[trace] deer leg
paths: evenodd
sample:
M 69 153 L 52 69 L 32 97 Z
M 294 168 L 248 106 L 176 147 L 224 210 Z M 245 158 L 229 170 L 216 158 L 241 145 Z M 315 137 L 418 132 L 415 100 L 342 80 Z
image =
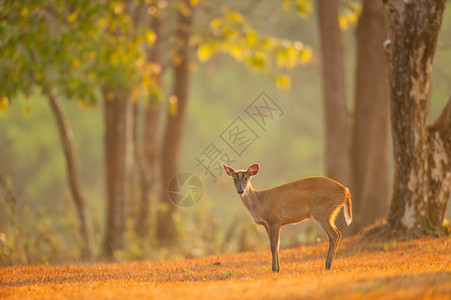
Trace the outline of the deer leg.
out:
M 275 272 L 279 272 L 280 268 L 279 263 L 279 249 L 280 229 L 280 225 L 276 224 L 275 225 L 271 225 L 267 230 L 269 237 L 272 256 L 272 271 Z
M 337 230 L 335 226 L 329 222 L 328 222 L 326 226 L 324 226 L 323 230 L 325 231 L 329 239 L 329 248 L 326 260 L 326 270 L 330 269 L 332 264 L 338 243 L 341 237 L 341 233 Z
M 336 250 L 339 241 L 341 237 L 341 233 L 338 231 L 330 218 L 317 218 L 316 219 L 314 215 L 311 215 L 313 221 L 315 221 L 320 227 L 327 236 L 329 241 L 329 247 L 325 266 L 326 270 L 330 269 Z
M 332 259 L 334 258 L 339 242 L 341 239 L 342 234 L 341 233 L 334 224 L 331 224 L 331 225 L 335 230 L 338 235 L 334 246 L 334 250 L 332 255 Z

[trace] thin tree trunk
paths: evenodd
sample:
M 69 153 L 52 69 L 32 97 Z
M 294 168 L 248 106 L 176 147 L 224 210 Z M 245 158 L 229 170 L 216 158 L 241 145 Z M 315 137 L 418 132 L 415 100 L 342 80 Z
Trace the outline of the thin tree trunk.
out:
M 354 233 L 366 226 L 374 223 L 377 219 L 382 218 L 386 215 L 388 206 L 388 121 L 389 86 L 387 74 L 388 70 L 388 65 L 384 56 L 382 46 L 387 36 L 386 31 L 386 22 L 382 5 L 379 1 L 369 0 L 364 0 L 362 13 L 360 17 L 357 29 L 357 66 L 355 82 L 354 117 L 353 136 L 351 154 L 353 182 L 353 200 L 354 220 L 352 229 Z
M 334 0 L 332 1 L 317 1 L 317 7 L 320 37 L 321 43 L 323 98 L 325 108 L 326 130 L 326 163 L 327 175 L 332 178 L 337 180 L 346 185 L 351 185 L 348 137 L 348 123 L 346 103 L 344 59 L 342 36 L 338 21 L 338 1 Z
M 161 111 L 157 95 L 154 91 L 151 96 L 145 112 L 145 123 L 142 149 L 139 156 L 142 163 L 140 164 L 141 198 L 140 208 L 136 224 L 136 230 L 141 237 L 145 235 L 149 226 L 149 218 L 151 207 L 151 203 L 149 195 L 152 192 L 156 193 L 157 175 L 158 139 L 158 127 Z M 162 40 L 161 33 L 161 20 L 159 16 L 154 16 L 151 21 L 151 26 L 157 37 L 154 46 L 149 52 L 148 61 L 162 66 L 161 55 Z M 156 80 L 160 89 L 162 84 L 162 70 L 156 76 Z
M 140 144 L 140 130 L 139 126 L 140 120 L 140 104 L 137 102 L 132 102 L 133 126 L 132 131 L 134 150 L 134 160 L 132 176 L 131 181 L 131 192 L 130 197 L 131 202 L 129 204 L 131 209 L 129 211 L 130 215 L 127 217 L 134 221 L 134 229 L 137 234 L 138 232 L 138 223 L 141 212 L 142 207 L 141 203 L 143 196 L 143 184 L 146 184 L 146 172 L 144 164 L 144 160 Z M 147 193 L 144 195 L 147 196 Z
M 189 64 L 190 60 L 189 55 L 190 50 L 189 45 L 189 39 L 193 15 L 192 7 L 188 14 L 178 13 L 178 20 L 176 25 L 175 34 L 177 44 L 175 53 L 176 61 L 178 61 L 174 67 L 174 77 L 173 96 L 177 103 L 177 111 L 174 115 L 169 111 L 167 115 L 167 122 L 163 139 L 161 173 L 161 201 L 157 221 L 157 226 L 156 230 L 157 236 L 163 245 L 172 245 L 176 244 L 177 234 L 175 223 L 175 214 L 178 207 L 171 203 L 168 194 L 168 188 L 170 180 L 177 175 L 179 168 L 179 155 L 189 93 L 189 83 L 190 75 Z M 186 5 L 190 8 L 190 2 L 186 0 Z
M 126 217 L 126 209 L 127 195 L 130 190 L 128 185 L 130 174 L 130 167 L 132 162 L 130 158 L 132 150 L 130 140 L 132 135 L 131 130 L 132 126 L 131 122 L 132 118 L 131 104 L 125 97 L 117 96 L 110 100 L 105 97 L 104 105 L 105 145 L 106 189 L 107 187 L 106 228 L 103 249 L 104 256 L 108 258 L 113 258 L 114 250 L 122 249 L 124 245 L 124 236 Z
M 422 234 L 427 231 L 441 226 L 446 212 L 446 207 L 450 198 L 451 182 L 451 106 L 449 102 L 440 117 L 432 126 L 428 126 L 428 119 L 430 80 L 438 35 L 440 29 L 446 2 L 445 0 L 429 1 L 425 0 L 411 1 L 384 0 L 384 6 L 389 28 L 389 38 L 391 42 L 389 50 L 389 71 L 391 87 L 391 115 L 394 161 L 394 181 L 393 194 L 388 215 L 388 222 L 391 227 L 414 234 Z
M 158 142 L 157 138 L 158 134 L 158 126 L 160 114 L 160 108 L 155 103 L 151 103 L 146 109 L 145 114 L 145 124 L 143 142 L 144 142 L 141 153 L 139 155 L 140 166 L 139 167 L 141 192 L 141 196 L 136 224 L 136 230 L 141 237 L 144 237 L 147 233 L 149 226 L 149 218 L 151 210 L 151 203 L 150 194 L 155 193 L 156 195 L 157 173 L 156 175 L 158 148 Z
M 342 35 L 338 21 L 338 1 L 334 0 L 328 1 L 318 0 L 317 5 L 318 23 L 319 27 L 321 50 L 321 56 L 323 100 L 325 111 L 325 119 L 326 143 L 325 148 L 326 170 L 327 176 L 336 180 L 349 187 L 353 193 L 351 185 L 351 173 L 348 130 L 348 121 L 346 101 L 344 59 L 344 53 L 342 39 Z M 337 218 L 336 224 L 344 235 L 348 235 L 350 231 L 343 218 Z
M 93 257 L 93 250 L 91 229 L 86 206 L 86 202 L 82 193 L 80 185 L 80 173 L 78 167 L 76 150 L 73 143 L 73 132 L 65 113 L 63 105 L 58 97 L 56 97 L 48 87 L 44 87 L 43 92 L 48 98 L 59 132 L 60 140 L 63 148 L 66 165 L 66 169 L 67 177 L 71 193 L 78 213 L 79 227 L 80 234 L 83 240 L 83 244 L 81 247 L 82 260 L 90 261 Z

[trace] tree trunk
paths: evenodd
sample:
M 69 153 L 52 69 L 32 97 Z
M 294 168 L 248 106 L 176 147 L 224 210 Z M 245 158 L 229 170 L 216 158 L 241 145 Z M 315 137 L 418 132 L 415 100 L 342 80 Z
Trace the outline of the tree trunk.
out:
M 68 181 L 71 193 L 77 210 L 79 222 L 79 228 L 80 234 L 83 240 L 83 244 L 81 247 L 82 260 L 90 261 L 93 257 L 93 249 L 90 223 L 88 219 L 87 212 L 86 203 L 80 187 L 80 175 L 78 167 L 76 150 L 73 143 L 73 133 L 66 115 L 64 109 L 63 105 L 58 97 L 56 97 L 48 87 L 44 87 L 43 92 L 48 98 L 59 132 L 60 140 L 63 148 L 66 165 L 66 169 Z
M 176 42 L 174 74 L 173 99 L 177 100 L 177 113 L 168 112 L 167 117 L 167 122 L 164 134 L 162 150 L 161 179 L 161 200 L 157 221 L 157 226 L 156 230 L 157 236 L 163 245 L 174 245 L 177 238 L 177 234 L 175 224 L 175 214 L 178 207 L 171 203 L 169 198 L 168 191 L 169 182 L 178 172 L 179 167 L 178 164 L 183 128 L 189 94 L 189 78 L 190 80 L 189 59 L 189 39 L 192 21 L 193 9 L 191 8 L 189 14 L 178 13 L 178 19 L 175 31 Z M 185 0 L 187 6 L 190 7 L 190 2 Z
M 354 234 L 364 227 L 374 223 L 377 219 L 382 218 L 386 215 L 388 206 L 388 121 L 389 86 L 387 74 L 388 70 L 388 65 L 384 56 L 382 45 L 386 38 L 386 22 L 382 5 L 379 1 L 369 0 L 364 0 L 362 13 L 360 17 L 357 29 L 357 66 L 355 82 L 354 117 L 353 136 L 351 154 L 353 182 L 353 201 L 354 219 L 352 230 Z
M 107 200 L 106 213 L 107 211 L 106 224 L 103 252 L 104 256 L 108 258 L 113 258 L 114 250 L 122 249 L 124 244 L 123 236 L 125 228 L 127 195 L 130 190 L 129 185 L 130 171 L 132 162 L 131 157 L 132 150 L 130 141 L 132 137 L 131 131 L 132 127 L 132 114 L 130 101 L 121 96 L 117 96 L 108 101 L 105 95 L 104 108 L 104 112 L 105 136 L 104 134 L 106 177 Z
M 157 168 L 158 146 L 158 142 L 157 138 L 158 134 L 158 126 L 160 115 L 160 109 L 157 103 L 150 103 L 145 112 L 145 124 L 142 150 L 139 157 L 141 164 L 139 167 L 140 176 L 141 196 L 139 207 L 139 212 L 136 223 L 136 231 L 142 238 L 147 234 L 149 226 L 149 218 L 151 210 L 151 205 L 150 194 L 152 193 L 157 194 Z
M 424 0 L 410 1 L 384 0 L 385 12 L 389 26 L 389 38 L 391 42 L 389 50 L 389 72 L 391 87 L 391 115 L 394 161 L 394 181 L 393 194 L 388 215 L 388 224 L 397 230 L 414 234 L 421 234 L 441 226 L 446 212 L 446 207 L 450 198 L 451 180 L 451 105 L 449 101 L 440 117 L 432 126 L 428 126 L 428 118 L 430 79 L 438 35 L 440 29 L 446 2 L 445 0 L 428 1 Z
M 148 195 L 152 192 L 156 193 L 157 175 L 158 141 L 158 127 L 160 116 L 160 107 L 155 91 L 151 96 L 145 112 L 145 123 L 142 149 L 140 155 L 141 165 L 140 163 L 141 199 L 140 208 L 135 228 L 138 234 L 142 237 L 146 236 L 149 219 L 151 201 Z M 159 16 L 154 16 L 151 21 L 151 26 L 157 37 L 154 46 L 149 52 L 148 61 L 159 65 L 163 64 L 161 60 L 161 46 L 162 42 L 161 31 L 161 20 Z M 162 75 L 163 71 L 156 75 L 156 80 L 160 89 L 162 84 Z
M 338 21 L 338 1 L 317 1 L 317 7 L 320 37 L 321 43 L 323 98 L 325 108 L 326 130 L 326 162 L 327 176 L 337 180 L 346 185 L 350 185 L 350 166 L 348 136 L 348 123 L 346 103 L 344 62 L 344 58 L 342 40 L 342 36 Z
M 427 196 L 428 204 L 426 222 L 427 229 L 433 230 L 442 226 L 447 210 L 447 206 L 451 198 L 451 96 L 447 104 L 439 117 L 434 124 L 428 126 L 428 137 L 427 144 L 430 148 L 428 154 L 428 161 L 427 180 L 429 192 Z

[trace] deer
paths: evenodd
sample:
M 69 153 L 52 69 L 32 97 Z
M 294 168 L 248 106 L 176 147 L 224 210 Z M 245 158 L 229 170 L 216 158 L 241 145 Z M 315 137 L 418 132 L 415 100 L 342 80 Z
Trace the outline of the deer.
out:
M 254 190 L 249 180 L 259 172 L 259 164 L 253 164 L 246 170 L 236 170 L 223 163 L 226 174 L 233 178 L 234 184 L 243 204 L 247 209 L 255 222 L 265 228 L 269 238 L 272 257 L 272 273 L 280 272 L 279 257 L 280 233 L 282 225 L 295 224 L 310 218 L 319 225 L 328 238 L 329 244 L 325 266 L 326 270 L 330 270 L 338 244 L 341 238 L 341 233 L 335 225 L 335 219 L 340 210 L 344 205 L 344 216 L 348 227 L 352 221 L 352 210 L 351 195 L 348 188 L 336 181 L 327 177 L 309 177 L 264 190 Z

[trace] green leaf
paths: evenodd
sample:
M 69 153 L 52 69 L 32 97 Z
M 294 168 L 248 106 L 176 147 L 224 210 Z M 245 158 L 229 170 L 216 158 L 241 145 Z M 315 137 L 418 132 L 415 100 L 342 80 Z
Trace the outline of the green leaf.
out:
M 157 36 L 153 30 L 149 29 L 147 31 L 146 29 L 145 38 L 148 45 L 153 45 L 155 42 L 157 38 Z
M 23 109 L 23 114 L 24 116 L 28 115 L 29 111 L 29 105 L 27 104 Z
M 289 10 L 291 6 L 291 0 L 283 0 L 282 4 L 282 8 L 285 10 Z
M 178 113 L 178 100 L 177 96 L 173 95 L 171 95 L 169 99 L 169 112 L 171 116 L 176 116 Z
M 228 50 L 231 56 L 237 61 L 242 61 L 244 58 L 245 54 L 245 50 L 241 47 L 235 44 L 233 44 L 228 47 Z
M 338 20 L 339 22 L 339 26 L 342 30 L 346 30 L 348 27 L 348 21 L 346 16 L 344 15 L 340 15 Z
M 6 114 L 6 113 L 8 109 L 9 103 L 9 99 L 6 97 L 2 97 L 2 99 L 0 101 L 0 112 L 1 110 L 2 114 Z
M 213 30 L 217 29 L 221 26 L 222 22 L 223 21 L 219 18 L 214 18 L 210 23 L 210 28 Z
M 275 80 L 277 88 L 281 89 L 282 90 L 289 90 L 291 86 L 291 81 L 289 77 L 285 75 L 280 75 L 276 77 Z
M 311 13 L 313 9 L 313 7 L 311 1 L 312 0 L 298 0 L 296 7 L 298 13 L 303 19 L 308 18 Z
M 306 64 L 312 61 L 313 56 L 311 48 L 307 47 L 304 47 L 300 52 L 300 60 L 301 64 L 305 65 Z
M 243 16 L 240 13 L 236 12 L 231 12 L 227 17 L 227 19 L 234 22 L 235 23 L 239 24 L 243 24 L 244 20 Z
M 258 42 L 258 38 L 257 33 L 253 30 L 248 30 L 246 37 L 246 44 L 250 47 L 254 47 L 256 46 Z
M 213 45 L 209 43 L 200 44 L 197 50 L 197 55 L 198 59 L 200 62 L 204 62 L 208 60 L 211 56 L 213 52 Z

